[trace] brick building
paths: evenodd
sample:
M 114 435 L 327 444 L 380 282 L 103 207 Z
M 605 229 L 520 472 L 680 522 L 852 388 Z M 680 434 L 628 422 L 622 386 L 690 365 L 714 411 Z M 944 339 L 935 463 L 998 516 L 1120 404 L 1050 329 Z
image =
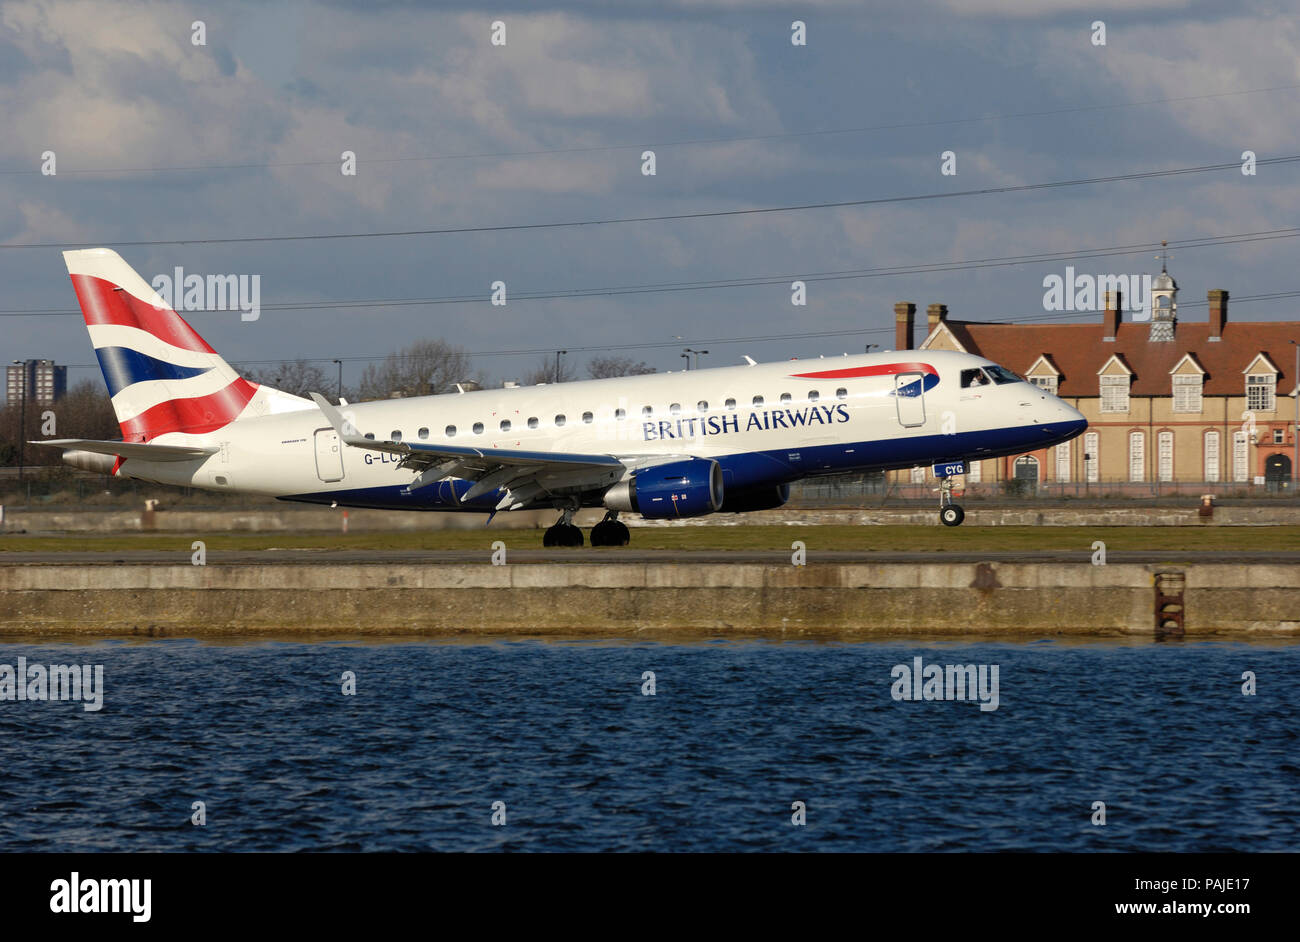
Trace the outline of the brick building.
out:
M 1292 488 L 1296 424 L 1296 361 L 1300 321 L 1230 322 L 1227 290 L 1208 291 L 1209 321 L 1178 323 L 1176 281 L 1164 270 L 1152 280 L 1150 321 L 1124 321 L 1119 293 L 1108 293 L 1099 322 L 1076 324 L 994 324 L 950 319 L 945 305 L 929 305 L 927 335 L 919 349 L 959 350 L 983 356 L 1056 393 L 1088 418 L 1089 429 L 1073 441 L 1024 455 L 972 463 L 967 484 L 1020 478 L 1039 483 L 1194 482 L 1264 484 L 1277 489 Z M 915 304 L 896 304 L 896 348 L 911 349 Z M 897 483 L 924 481 L 925 468 L 891 473 Z

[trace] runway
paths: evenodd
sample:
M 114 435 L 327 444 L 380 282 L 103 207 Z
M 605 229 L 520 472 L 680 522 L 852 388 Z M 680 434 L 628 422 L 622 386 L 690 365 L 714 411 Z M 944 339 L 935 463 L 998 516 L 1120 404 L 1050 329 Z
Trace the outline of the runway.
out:
M 206 550 L 206 566 L 306 566 L 329 565 L 366 566 L 458 565 L 492 564 L 492 550 L 487 542 L 482 550 L 383 550 L 327 549 Z M 641 550 L 633 548 L 507 549 L 507 564 L 564 564 L 594 566 L 620 564 L 668 566 L 711 566 L 731 564 L 791 566 L 791 551 Z M 991 552 L 951 551 L 817 551 L 814 541 L 807 541 L 806 565 L 912 564 L 937 566 L 976 563 L 1025 564 L 1066 563 L 1091 564 L 1092 550 Z M 22 552 L 0 552 L 0 566 L 51 565 L 86 566 L 136 565 L 153 566 L 192 565 L 189 544 L 178 541 L 177 551 L 142 550 Z M 1107 551 L 1106 564 L 1141 564 L 1300 565 L 1300 551 L 1200 551 L 1196 550 L 1116 551 Z

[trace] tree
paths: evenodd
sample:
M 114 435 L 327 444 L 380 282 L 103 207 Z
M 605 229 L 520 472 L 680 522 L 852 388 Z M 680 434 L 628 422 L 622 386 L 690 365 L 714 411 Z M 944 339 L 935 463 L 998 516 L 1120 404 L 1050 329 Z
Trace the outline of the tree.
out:
M 559 375 L 556 375 L 556 358 L 552 355 L 547 355 L 540 360 L 533 370 L 524 376 L 521 384 L 527 386 L 536 385 L 545 383 L 570 382 L 577 379 L 577 375 L 573 369 L 563 357 L 560 358 Z
M 643 362 L 634 361 L 630 358 L 617 356 L 595 357 L 588 363 L 588 374 L 594 379 L 651 374 L 656 372 L 655 368 L 649 366 Z
M 277 366 L 242 373 L 247 380 L 307 399 L 310 392 L 317 392 L 332 398 L 337 393 L 337 379 L 328 376 L 322 367 L 303 359 L 292 361 L 286 361 Z
M 457 383 L 478 380 L 470 371 L 470 361 L 465 349 L 451 345 L 440 339 L 418 341 L 387 357 L 381 363 L 368 365 L 363 373 L 360 385 L 360 399 L 390 398 L 395 394 L 405 397 L 429 395 L 448 392 Z

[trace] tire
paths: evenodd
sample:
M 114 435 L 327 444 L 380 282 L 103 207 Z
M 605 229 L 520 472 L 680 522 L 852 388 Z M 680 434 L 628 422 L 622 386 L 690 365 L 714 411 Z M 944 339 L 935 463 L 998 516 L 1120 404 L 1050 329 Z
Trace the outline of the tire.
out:
M 562 533 L 560 539 L 559 545 L 570 547 L 580 547 L 584 545 L 585 541 L 583 531 L 579 528 L 572 525 L 562 528 Z
M 964 511 L 959 505 L 951 504 L 941 509 L 940 514 L 940 520 L 945 526 L 954 527 L 960 525 L 964 519 Z
M 607 545 L 614 546 L 627 546 L 630 542 L 630 532 L 628 527 L 620 521 L 611 521 L 609 533 L 609 537 Z

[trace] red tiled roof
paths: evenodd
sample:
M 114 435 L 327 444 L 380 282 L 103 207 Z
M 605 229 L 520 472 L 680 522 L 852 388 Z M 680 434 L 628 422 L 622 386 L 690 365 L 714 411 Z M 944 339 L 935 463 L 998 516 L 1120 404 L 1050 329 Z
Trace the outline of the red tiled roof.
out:
M 1114 341 L 1103 341 L 1103 324 L 995 324 L 947 320 L 946 325 L 967 351 L 983 356 L 1023 375 L 1041 355 L 1047 354 L 1061 374 L 1057 395 L 1072 397 L 1099 396 L 1098 372 L 1110 357 L 1117 354 L 1134 374 L 1131 393 L 1140 396 L 1169 396 L 1173 392 L 1169 372 L 1189 352 L 1206 372 L 1204 388 L 1205 395 L 1244 395 L 1244 369 L 1263 351 L 1280 371 L 1277 387 L 1279 395 L 1289 394 L 1295 384 L 1294 367 L 1295 351 L 1289 340 L 1300 340 L 1300 321 L 1226 323 L 1220 341 L 1210 343 L 1208 322 L 1177 323 L 1173 342 L 1149 342 L 1150 322 L 1121 322 Z

